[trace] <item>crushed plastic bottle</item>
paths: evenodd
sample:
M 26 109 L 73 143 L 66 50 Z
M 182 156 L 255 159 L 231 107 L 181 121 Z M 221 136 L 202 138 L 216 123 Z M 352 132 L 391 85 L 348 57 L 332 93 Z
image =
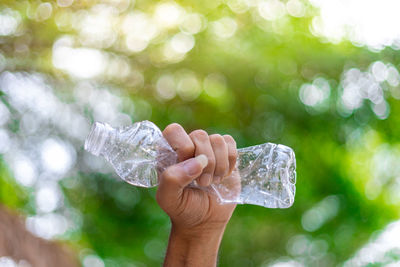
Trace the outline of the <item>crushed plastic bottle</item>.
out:
M 295 155 L 292 149 L 286 146 L 269 143 L 238 149 L 238 157 L 235 170 L 230 176 L 225 178 L 218 184 L 213 184 L 209 187 L 199 187 L 195 181 L 190 186 L 198 187 L 216 194 L 221 203 L 253 204 L 270 208 L 288 208 L 293 204 L 295 195 L 296 169 Z M 114 128 L 105 123 L 94 123 L 85 142 L 85 149 L 97 156 L 104 156 L 112 165 L 121 178 L 132 185 L 144 187 L 153 187 L 158 185 L 158 175 L 171 165 L 177 163 L 177 154 L 168 143 L 157 126 L 149 121 L 142 121 L 126 127 Z

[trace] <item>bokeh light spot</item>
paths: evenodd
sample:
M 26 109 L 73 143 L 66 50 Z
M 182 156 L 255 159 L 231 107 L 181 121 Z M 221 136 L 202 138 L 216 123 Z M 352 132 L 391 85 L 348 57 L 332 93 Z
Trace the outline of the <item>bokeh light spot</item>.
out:
M 3 129 L 0 129 L 0 154 L 2 154 L 8 152 L 10 148 L 11 144 L 10 136 L 9 135 L 7 131 Z
M 224 39 L 226 39 L 232 37 L 236 32 L 237 28 L 237 24 L 235 20 L 229 17 L 225 17 L 211 23 L 211 29 L 214 35 L 219 38 Z
M 57 0 L 57 5 L 61 7 L 67 7 L 71 5 L 72 5 L 72 4 L 74 0 Z
M 28 158 L 24 156 L 19 156 L 14 159 L 14 167 L 13 165 L 14 172 L 14 176 L 17 182 L 24 186 L 32 186 L 35 182 L 37 178 L 37 171 L 36 167 L 32 161 Z
M 84 257 L 83 262 L 83 266 L 86 267 L 103 267 L 105 266 L 104 262 L 101 258 L 96 255 L 88 255 Z
M 258 2 L 258 12 L 261 17 L 265 19 L 270 21 L 278 19 L 282 17 L 286 14 L 286 11 L 285 4 L 278 0 L 263 0 Z
M 326 109 L 328 107 L 327 102 L 330 95 L 330 86 L 327 80 L 321 77 L 319 77 L 314 80 L 312 84 L 305 84 L 301 86 L 299 93 L 300 100 L 307 106 L 313 107 L 317 110 L 321 111 Z
M 57 68 L 65 71 L 71 75 L 76 77 L 83 78 L 92 78 L 98 76 L 104 72 L 107 61 L 107 59 L 103 53 L 96 49 L 88 48 L 73 48 L 66 46 L 64 46 L 62 42 L 58 43 L 56 42 L 53 47 L 53 58 L 52 56 L 53 65 Z
M 63 234 L 68 228 L 68 223 L 66 219 L 63 215 L 55 213 L 47 213 L 49 214 L 31 216 L 27 218 L 25 223 L 28 230 L 37 236 L 46 239 L 52 239 L 58 236 Z
M 182 33 L 176 33 L 171 40 L 171 46 L 175 52 L 183 54 L 188 52 L 194 47 L 195 41 L 194 37 L 191 35 L 186 34 Z
M 38 5 L 36 12 L 36 20 L 41 21 L 49 19 L 51 17 L 53 9 L 51 3 L 47 2 L 45 2 Z
M 73 150 L 63 142 L 55 139 L 48 139 L 41 145 L 41 158 L 44 168 L 49 171 L 58 174 L 65 174 L 72 167 L 75 162 L 75 151 Z
M 122 29 L 126 36 L 126 45 L 128 49 L 133 52 L 138 52 L 143 51 L 154 38 L 158 35 L 160 31 L 158 27 L 148 15 L 140 11 L 136 11 L 128 14 L 123 20 Z
M 183 72 L 179 74 L 178 82 L 177 87 L 177 92 L 180 97 L 185 101 L 192 101 L 196 99 L 199 95 L 201 92 L 201 87 L 199 82 L 196 76 L 193 72 L 189 71 L 183 71 Z
M 79 33 L 79 40 L 82 45 L 94 48 L 107 48 L 111 46 L 115 41 L 117 37 L 117 31 L 115 30 L 115 26 L 117 19 L 117 13 L 116 8 L 105 5 L 100 4 L 94 6 L 87 12 L 81 14 L 81 18 L 75 22 L 75 27 Z
M 163 75 L 157 80 L 156 87 L 157 94 L 162 98 L 168 100 L 174 98 L 176 94 L 175 87 L 176 86 L 174 77 L 173 76 L 169 74 L 164 74 L 166 75 Z
M 200 32 L 203 28 L 203 21 L 205 20 L 200 14 L 194 13 L 189 14 L 185 15 L 180 26 L 181 31 L 182 31 L 188 34 L 196 34 Z
M 303 17 L 305 14 L 305 8 L 303 3 L 299 0 L 290 0 L 286 3 L 286 7 L 287 11 L 291 16 L 296 17 Z
M 386 89 L 389 85 L 389 89 L 393 97 L 396 98 L 398 88 L 397 88 L 400 78 L 398 70 L 393 65 L 384 63 L 380 61 L 377 61 L 370 64 L 368 71 L 364 72 L 358 69 L 354 68 L 347 70 L 343 73 L 341 82 L 340 82 L 342 89 L 338 103 L 338 111 L 341 115 L 346 116 L 350 115 L 355 110 L 361 107 L 364 99 L 368 99 L 371 103 L 371 107 L 373 111 L 379 119 L 386 119 L 389 115 L 390 111 L 390 107 L 388 103 L 385 99 L 384 88 Z
M 19 13 L 10 9 L 4 9 L 0 11 L 0 36 L 4 36 L 11 35 L 15 33 L 19 25 L 20 21 L 20 17 Z
M 317 230 L 323 226 L 326 222 L 330 220 L 336 216 L 339 210 L 339 200 L 337 196 L 332 195 L 327 197 L 318 203 L 312 208 L 304 213 L 301 220 L 301 224 L 306 231 L 313 232 Z
M 54 211 L 61 203 L 61 192 L 58 187 L 54 182 L 46 182 L 46 183 L 39 187 L 39 188 L 36 193 L 36 206 L 39 212 L 47 213 L 50 212 Z
M 204 80 L 203 85 L 205 92 L 210 96 L 216 98 L 223 96 L 226 92 L 227 91 L 226 78 L 222 74 L 216 73 L 212 73 L 207 76 Z
M 155 20 L 160 27 L 172 28 L 178 25 L 182 19 L 183 13 L 184 15 L 184 10 L 177 4 L 174 2 L 165 2 L 167 3 L 162 3 L 157 6 L 154 14 Z
M 227 0 L 227 4 L 232 11 L 236 13 L 241 14 L 249 10 L 251 4 L 251 0 Z

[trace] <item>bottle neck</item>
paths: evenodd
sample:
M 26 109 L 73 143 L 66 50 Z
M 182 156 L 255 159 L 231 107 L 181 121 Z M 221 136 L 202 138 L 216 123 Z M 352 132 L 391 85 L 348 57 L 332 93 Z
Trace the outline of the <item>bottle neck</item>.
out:
M 109 139 L 113 130 L 114 130 L 111 126 L 105 123 L 103 123 L 95 122 L 92 127 L 87 138 L 86 139 L 84 149 L 96 156 L 100 155 L 104 149 L 107 139 Z

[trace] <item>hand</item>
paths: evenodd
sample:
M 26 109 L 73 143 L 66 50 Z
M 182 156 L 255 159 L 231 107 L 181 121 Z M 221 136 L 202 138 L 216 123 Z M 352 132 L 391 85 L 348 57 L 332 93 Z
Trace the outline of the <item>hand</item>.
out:
M 234 171 L 237 155 L 236 144 L 232 136 L 208 135 L 205 131 L 197 130 L 188 135 L 179 124 L 171 124 L 164 130 L 163 135 L 178 154 L 179 163 L 166 169 L 161 175 L 157 192 L 157 201 L 161 208 L 170 216 L 172 224 L 170 242 L 165 263 L 171 262 L 174 266 L 179 265 L 175 256 L 181 252 L 180 259 L 190 260 L 194 258 L 187 256 L 191 253 L 187 249 L 194 251 L 201 249 L 201 259 L 193 260 L 192 265 L 198 265 L 202 261 L 203 266 L 210 265 L 210 262 L 215 262 L 218 249 L 225 227 L 235 208 L 236 204 L 219 204 L 215 195 L 201 189 L 187 186 L 195 179 L 200 186 L 209 186 L 212 182 L 217 184 L 224 181 Z M 207 260 L 209 264 L 202 260 Z
M 220 205 L 217 201 L 216 196 L 198 188 L 191 187 L 187 187 L 195 178 L 199 186 L 209 186 L 211 182 L 218 183 L 222 182 L 224 178 L 228 177 L 235 167 L 237 155 L 236 144 L 233 138 L 229 135 L 221 136 L 216 134 L 209 136 L 204 130 L 196 130 L 188 135 L 182 127 L 178 124 L 174 123 L 166 127 L 162 133 L 173 149 L 177 152 L 179 164 L 170 167 L 162 173 L 159 186 L 157 193 L 157 200 L 160 206 L 171 218 L 173 224 L 183 230 L 189 231 L 193 233 L 197 229 L 201 230 L 213 228 L 218 229 L 223 229 L 230 218 L 235 206 L 234 204 L 224 205 Z

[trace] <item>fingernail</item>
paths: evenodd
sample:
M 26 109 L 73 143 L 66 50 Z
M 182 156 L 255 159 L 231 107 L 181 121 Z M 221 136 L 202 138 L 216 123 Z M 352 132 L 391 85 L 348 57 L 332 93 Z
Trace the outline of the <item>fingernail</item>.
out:
M 221 181 L 221 177 L 219 176 L 215 176 L 214 179 L 215 183 L 219 183 Z
M 192 176 L 198 173 L 201 170 L 198 170 L 198 164 L 200 163 L 202 170 L 208 164 L 208 160 L 206 156 L 204 155 L 199 155 L 194 158 L 190 159 L 183 163 L 183 167 L 185 172 L 189 175 Z
M 186 173 L 191 176 L 192 176 L 198 173 L 199 172 L 198 167 L 198 163 L 195 158 L 191 158 L 193 159 L 187 160 L 187 161 L 183 163 L 183 168 Z
M 195 159 L 201 164 L 202 168 L 206 167 L 208 163 L 208 158 L 204 155 L 202 154 L 195 157 Z

